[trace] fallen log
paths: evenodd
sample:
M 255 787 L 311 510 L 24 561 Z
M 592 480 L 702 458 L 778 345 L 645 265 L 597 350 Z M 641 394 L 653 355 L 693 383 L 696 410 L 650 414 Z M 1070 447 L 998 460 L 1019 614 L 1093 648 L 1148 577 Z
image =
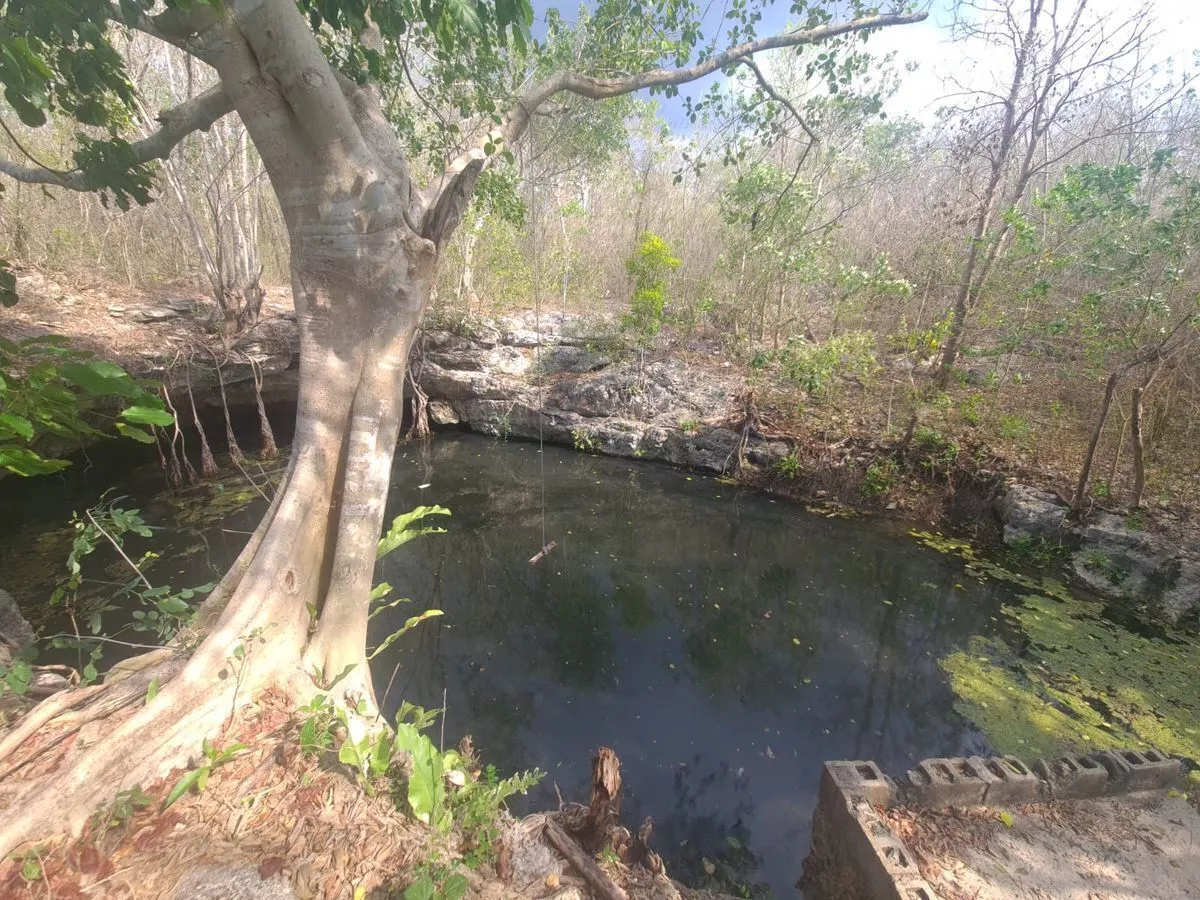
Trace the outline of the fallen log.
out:
M 629 900 L 626 892 L 612 881 L 591 857 L 556 823 L 548 818 L 545 824 L 545 833 L 548 840 L 568 861 L 571 865 L 584 879 L 595 893 L 604 900 Z

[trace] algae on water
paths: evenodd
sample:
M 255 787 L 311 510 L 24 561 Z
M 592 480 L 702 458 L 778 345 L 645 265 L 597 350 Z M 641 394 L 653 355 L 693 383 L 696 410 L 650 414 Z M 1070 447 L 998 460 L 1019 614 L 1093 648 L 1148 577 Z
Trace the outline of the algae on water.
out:
M 1004 607 L 1005 618 L 1019 629 L 1026 645 L 1020 655 L 999 641 L 976 637 L 967 648 L 941 661 L 958 698 L 957 709 L 972 720 L 1000 752 L 1046 757 L 1118 746 L 1154 746 L 1167 753 L 1200 761 L 1200 648 L 1183 635 L 1171 633 L 1162 638 L 1142 636 L 1103 619 L 1100 603 L 1027 595 L 1016 605 Z

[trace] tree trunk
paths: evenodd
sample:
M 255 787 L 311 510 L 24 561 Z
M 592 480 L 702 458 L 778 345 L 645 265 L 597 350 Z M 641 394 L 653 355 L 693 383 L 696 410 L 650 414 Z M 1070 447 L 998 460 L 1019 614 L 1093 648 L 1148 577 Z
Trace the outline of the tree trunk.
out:
M 1138 387 L 1133 390 L 1131 409 L 1131 435 L 1133 450 L 1134 481 L 1131 507 L 1140 508 L 1143 502 L 1145 487 L 1144 443 L 1142 422 L 1143 418 L 1143 388 Z
M 1072 513 L 1076 518 L 1081 514 L 1088 484 L 1096 452 L 1112 403 L 1117 386 L 1121 377 L 1121 373 L 1115 371 L 1108 379 L 1104 396 L 1099 414 L 1080 470 L 1072 506 Z
M 364 285 L 347 264 L 340 272 L 323 266 L 320 284 L 302 262 L 297 264 L 293 280 L 301 339 L 301 378 L 296 430 L 290 461 L 272 505 L 237 562 L 201 610 L 195 628 L 208 634 L 184 667 L 158 694 L 47 783 L 33 782 L 7 805 L 25 812 L 0 824 L 0 853 L 63 824 L 76 829 L 115 788 L 147 783 L 186 762 L 203 736 L 214 736 L 231 716 L 235 703 L 273 685 L 300 699 L 340 676 L 336 696 L 352 707 L 361 698 L 375 704 L 365 653 L 373 561 L 382 525 L 400 419 L 406 360 L 433 273 L 430 242 L 396 233 L 365 238 L 359 259 L 400 259 L 394 270 Z

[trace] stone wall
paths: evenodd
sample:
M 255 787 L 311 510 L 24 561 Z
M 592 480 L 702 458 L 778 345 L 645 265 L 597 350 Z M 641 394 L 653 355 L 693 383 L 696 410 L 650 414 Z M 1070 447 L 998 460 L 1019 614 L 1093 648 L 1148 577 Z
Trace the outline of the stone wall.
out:
M 1016 806 L 1054 800 L 1095 799 L 1145 791 L 1166 791 L 1179 782 L 1182 763 L 1155 750 L 1114 750 L 1038 761 L 1030 767 L 1016 757 L 927 759 L 897 782 L 883 773 L 875 763 L 867 761 L 837 761 L 824 764 L 817 808 L 814 812 L 811 849 L 805 861 L 802 883 L 807 900 L 937 900 L 938 896 L 920 873 L 914 854 L 888 825 L 880 811 L 895 806 L 936 810 L 959 806 Z

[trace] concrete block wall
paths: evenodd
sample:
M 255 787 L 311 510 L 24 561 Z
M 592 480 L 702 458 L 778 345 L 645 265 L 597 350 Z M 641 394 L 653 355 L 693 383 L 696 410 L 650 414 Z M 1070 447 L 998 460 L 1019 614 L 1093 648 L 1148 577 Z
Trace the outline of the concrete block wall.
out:
M 1169 789 L 1178 782 L 1183 771 L 1180 761 L 1155 750 L 1115 750 L 1036 761 L 1031 767 L 1016 757 L 931 759 L 921 762 L 897 783 L 871 761 L 835 761 L 825 763 L 813 822 L 812 843 L 801 882 L 808 900 L 938 900 L 938 896 L 921 876 L 914 855 L 888 826 L 878 811 L 894 805 L 933 809 L 970 805 L 1015 806 L 1038 802 L 1109 797 L 1133 792 Z

